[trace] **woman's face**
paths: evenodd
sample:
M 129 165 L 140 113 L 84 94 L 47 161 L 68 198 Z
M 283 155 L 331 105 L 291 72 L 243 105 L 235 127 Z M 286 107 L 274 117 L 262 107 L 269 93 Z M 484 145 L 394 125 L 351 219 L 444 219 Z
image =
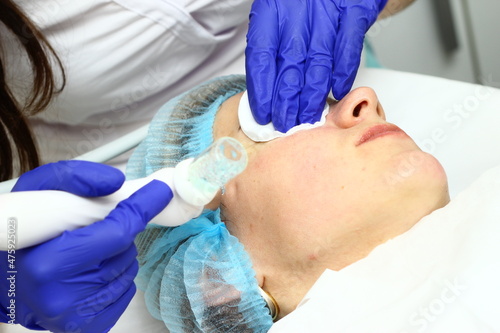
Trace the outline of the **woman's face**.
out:
M 214 137 L 231 136 L 237 139 L 246 147 L 249 154 L 249 164 L 245 171 L 229 183 L 222 198 L 223 214 L 229 229 L 246 247 L 257 269 L 277 265 L 269 258 L 283 258 L 283 265 L 296 265 L 297 269 L 313 269 L 319 262 L 318 275 L 326 268 L 339 269 L 365 256 L 377 245 L 408 230 L 422 217 L 448 203 L 447 181 L 442 167 L 434 157 L 421 151 L 412 139 L 400 129 L 386 121 L 384 112 L 374 91 L 368 88 L 360 88 L 351 92 L 340 102 L 331 104 L 329 113 L 323 126 L 264 143 L 254 143 L 240 130 L 236 111 L 241 95 L 229 99 L 219 111 L 214 127 Z

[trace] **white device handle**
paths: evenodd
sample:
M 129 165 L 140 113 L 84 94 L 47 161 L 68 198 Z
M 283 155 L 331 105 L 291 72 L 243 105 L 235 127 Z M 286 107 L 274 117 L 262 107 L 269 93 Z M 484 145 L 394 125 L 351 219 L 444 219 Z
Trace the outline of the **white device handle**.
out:
M 172 190 L 174 195 L 167 207 L 150 222 L 170 226 L 176 226 L 184 223 L 200 215 L 204 207 L 191 205 L 183 200 L 175 190 L 174 181 L 174 168 L 164 168 L 144 178 L 126 181 L 118 191 L 108 196 L 93 198 L 85 198 L 61 191 L 29 191 L 0 194 L 0 250 L 5 251 L 9 248 L 20 249 L 38 244 L 58 236 L 65 231 L 83 227 L 105 218 L 117 204 L 154 179 L 165 182 Z

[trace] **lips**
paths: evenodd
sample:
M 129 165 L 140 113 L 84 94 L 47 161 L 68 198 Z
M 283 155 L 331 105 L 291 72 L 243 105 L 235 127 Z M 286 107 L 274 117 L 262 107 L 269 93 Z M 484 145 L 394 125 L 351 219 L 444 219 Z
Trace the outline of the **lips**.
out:
M 406 135 L 406 133 L 394 124 L 379 124 L 371 127 L 366 130 L 361 136 L 356 144 L 358 146 L 364 143 L 383 136 L 393 134 L 401 134 Z

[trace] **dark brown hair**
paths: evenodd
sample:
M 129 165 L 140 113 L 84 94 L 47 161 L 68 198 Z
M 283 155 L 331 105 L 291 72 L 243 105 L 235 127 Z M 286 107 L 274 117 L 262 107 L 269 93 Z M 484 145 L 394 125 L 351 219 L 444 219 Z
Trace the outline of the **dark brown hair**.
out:
M 65 77 L 62 63 L 49 43 L 39 30 L 12 0 L 0 0 L 0 20 L 3 24 L 14 36 L 20 43 L 28 56 L 33 74 L 33 80 L 29 97 L 23 105 L 17 100 L 8 85 L 6 77 L 5 63 L 0 56 L 0 181 L 12 178 L 14 174 L 14 153 L 17 149 L 20 168 L 19 172 L 25 172 L 34 168 L 39 165 L 39 158 L 33 136 L 26 120 L 26 116 L 36 114 L 47 107 L 55 93 L 60 92 L 65 84 Z M 55 60 L 61 71 L 62 75 L 61 87 L 57 87 L 50 60 L 50 55 Z M 0 44 L 0 53 L 4 46 Z

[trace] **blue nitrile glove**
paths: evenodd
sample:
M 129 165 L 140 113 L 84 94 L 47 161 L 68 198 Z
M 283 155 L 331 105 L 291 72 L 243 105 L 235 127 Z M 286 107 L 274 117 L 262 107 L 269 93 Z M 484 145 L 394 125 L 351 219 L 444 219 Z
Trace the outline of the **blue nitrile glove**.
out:
M 60 236 L 37 246 L 15 251 L 9 259 L 7 252 L 0 252 L 0 321 L 8 322 L 12 319 L 23 326 L 35 330 L 50 330 L 54 332 L 106 332 L 113 326 L 124 311 L 135 293 L 136 289 L 133 281 L 138 271 L 134 241 L 135 236 L 144 229 L 148 221 L 160 212 L 172 198 L 172 193 L 168 185 L 158 181 L 153 181 L 123 201 L 103 220 L 86 227 L 66 232 Z M 120 171 L 109 166 L 80 161 L 67 161 L 45 165 L 23 175 L 13 190 L 35 190 L 58 189 L 85 196 L 100 196 L 109 194 L 117 190 L 123 184 L 124 176 Z M 6 272 L 13 270 L 18 273 L 12 274 Z M 16 302 L 11 306 L 11 299 Z M 29 209 L 28 202 L 25 209 Z
M 331 89 L 335 98 L 339 100 L 350 91 L 358 69 L 365 35 L 386 4 L 388 0 L 254 0 L 250 15 L 250 22 L 247 37 L 246 60 L 247 86 L 250 104 L 255 120 L 262 125 L 272 122 L 277 131 L 285 132 L 296 125 L 304 123 L 313 123 L 319 120 L 328 94 Z

